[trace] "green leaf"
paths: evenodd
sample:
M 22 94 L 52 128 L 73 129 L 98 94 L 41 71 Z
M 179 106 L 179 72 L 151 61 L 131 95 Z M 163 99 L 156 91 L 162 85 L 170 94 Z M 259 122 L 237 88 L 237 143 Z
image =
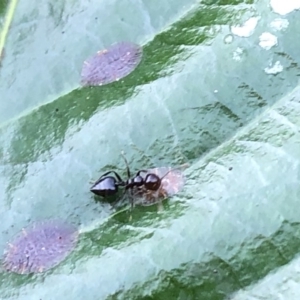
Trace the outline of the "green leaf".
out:
M 295 258 L 297 259 L 292 260 L 288 265 L 278 269 L 274 274 L 270 274 L 262 280 L 256 284 L 244 290 L 240 291 L 233 296 L 230 300 L 256 299 L 298 299 L 300 295 L 299 294 L 299 274 L 298 270 L 299 262 L 299 258 Z
M 204 1 L 199 4 L 189 1 L 184 8 L 179 0 L 171 6 L 158 1 L 101 3 L 72 1 L 56 4 L 45 2 L 33 8 L 25 1 L 20 1 L 6 46 L 8 54 L 3 61 L 0 84 L 1 105 L 0 110 L 0 186 L 2 231 L 1 248 L 20 228 L 33 221 L 54 217 L 62 218 L 80 226 L 80 239 L 78 247 L 61 265 L 41 275 L 23 276 L 1 272 L 1 297 L 7 299 L 66 299 L 221 299 L 239 296 L 239 290 L 252 286 L 271 272 L 292 261 L 300 246 L 299 224 L 299 166 L 300 162 L 299 133 L 300 120 L 299 51 L 300 41 L 294 37 L 300 25 L 298 10 L 280 18 L 289 24 L 280 30 L 271 24 L 280 17 L 272 11 L 267 1 Z M 105 171 L 113 169 L 125 177 L 125 167 L 119 155 L 123 149 L 133 171 L 156 166 L 177 165 L 188 162 L 191 166 L 185 171 L 186 183 L 184 190 L 164 203 L 164 212 L 158 213 L 156 207 L 134 208 L 131 219 L 128 211 L 113 215 L 110 204 L 93 197 L 89 191 L 91 178 L 95 180 Z M 144 54 L 140 66 L 124 80 L 98 88 L 79 88 L 79 75 L 83 60 L 96 51 L 118 40 L 129 40 L 142 43 Z M 248 38 L 232 35 L 230 26 L 244 24 L 250 18 L 258 21 Z M 267 50 L 261 41 L 266 31 L 277 37 L 277 44 Z

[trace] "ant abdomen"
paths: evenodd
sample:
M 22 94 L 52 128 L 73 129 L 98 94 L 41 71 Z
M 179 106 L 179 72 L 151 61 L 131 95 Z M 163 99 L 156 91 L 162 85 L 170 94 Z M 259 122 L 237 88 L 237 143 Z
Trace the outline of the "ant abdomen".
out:
M 116 179 L 112 176 L 109 176 L 101 178 L 91 187 L 90 191 L 97 195 L 105 197 L 115 195 L 118 191 L 118 186 L 116 183 Z

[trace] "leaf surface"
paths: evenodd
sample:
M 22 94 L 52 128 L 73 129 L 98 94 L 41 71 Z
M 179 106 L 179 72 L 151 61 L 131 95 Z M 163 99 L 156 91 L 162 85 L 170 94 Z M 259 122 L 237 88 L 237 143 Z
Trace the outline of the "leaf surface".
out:
M 30 7 L 25 0 L 20 0 L 6 47 L 9 51 L 0 74 L 1 115 L 0 140 L 0 215 L 2 222 L 1 248 L 22 227 L 33 221 L 54 217 L 63 219 L 80 226 L 80 242 L 76 250 L 59 267 L 37 276 L 22 276 L 1 272 L 1 298 L 6 299 L 31 299 L 33 294 L 39 299 L 75 299 L 82 296 L 88 299 L 222 299 L 239 296 L 244 288 L 251 288 L 271 272 L 294 260 L 300 246 L 299 223 L 299 125 L 300 120 L 299 51 L 300 41 L 294 37 L 300 25 L 299 10 L 283 16 L 274 13 L 268 1 L 219 1 L 187 2 L 185 7 L 179 0 L 171 7 L 158 1 L 107 3 L 73 1 L 54 5 L 44 0 L 39 7 Z M 128 211 L 109 219 L 113 212 L 108 202 L 96 201 L 89 191 L 91 178 L 95 180 L 104 172 L 113 169 L 125 177 L 125 166 L 119 154 L 124 150 L 133 173 L 140 169 L 189 163 L 190 167 L 185 171 L 186 185 L 182 192 L 168 200 L 162 213 L 157 213 L 157 207 L 135 208 L 130 222 Z M 123 80 L 101 87 L 79 88 L 79 75 L 83 60 L 90 54 L 118 40 L 129 40 L 143 44 L 143 61 L 134 72 Z M 251 17 L 257 23 L 247 37 L 232 35 L 235 26 L 245 24 Z M 277 42 L 261 42 L 267 31 L 277 38 Z M 279 24 L 289 24 L 281 29 L 273 24 L 280 18 Z

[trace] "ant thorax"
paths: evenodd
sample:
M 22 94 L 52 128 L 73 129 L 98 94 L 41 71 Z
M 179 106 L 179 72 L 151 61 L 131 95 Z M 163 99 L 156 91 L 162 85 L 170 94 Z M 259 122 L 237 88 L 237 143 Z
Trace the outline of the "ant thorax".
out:
M 135 187 L 139 187 L 143 185 L 144 183 L 144 179 L 141 175 L 137 175 L 137 176 L 128 179 L 125 186 L 126 186 L 126 189 L 134 188 Z

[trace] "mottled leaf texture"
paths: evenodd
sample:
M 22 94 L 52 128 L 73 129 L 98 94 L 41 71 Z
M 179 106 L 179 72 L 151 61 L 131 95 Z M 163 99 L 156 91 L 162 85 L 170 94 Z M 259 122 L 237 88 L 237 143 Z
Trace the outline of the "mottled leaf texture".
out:
M 57 1 L 43 0 L 34 5 L 30 0 L 19 0 L 6 38 L 0 72 L 0 206 L 1 231 L 0 248 L 9 250 L 3 265 L 21 273 L 30 269 L 34 274 L 24 275 L 0 270 L 0 298 L 6 300 L 58 299 L 111 300 L 159 300 L 172 299 L 255 300 L 300 299 L 297 292 L 300 242 L 300 76 L 300 13 L 298 1 L 274 0 L 243 0 L 105 1 L 89 0 Z M 90 188 L 100 174 L 115 170 L 122 178 L 127 178 L 126 166 L 120 155 L 123 150 L 126 154 L 132 177 L 140 170 L 164 171 L 188 164 L 186 169 L 170 173 L 163 181 L 161 194 L 142 194 L 140 203 L 132 209 L 116 207 L 90 192 Z M 16 241 L 11 237 L 34 220 L 61 219 L 78 229 L 78 244 L 63 262 L 49 270 L 49 266 L 61 260 L 56 253 L 74 245 L 72 237 L 62 244 L 55 239 L 50 246 L 38 232 L 26 239 L 23 233 Z M 0 9 L 0 25 L 5 18 L 8 1 Z M 48 245 L 52 252 L 40 252 L 42 245 Z M 157 209 L 161 195 L 163 209 Z
M 5 254 L 3 265 L 6 270 L 21 274 L 25 274 L 43 272 L 55 266 L 65 259 L 69 253 L 73 250 L 77 242 L 78 233 L 76 227 L 59 220 L 46 220 L 48 221 L 37 222 L 32 226 L 22 230 L 22 232 L 12 241 L 8 244 L 8 248 Z

